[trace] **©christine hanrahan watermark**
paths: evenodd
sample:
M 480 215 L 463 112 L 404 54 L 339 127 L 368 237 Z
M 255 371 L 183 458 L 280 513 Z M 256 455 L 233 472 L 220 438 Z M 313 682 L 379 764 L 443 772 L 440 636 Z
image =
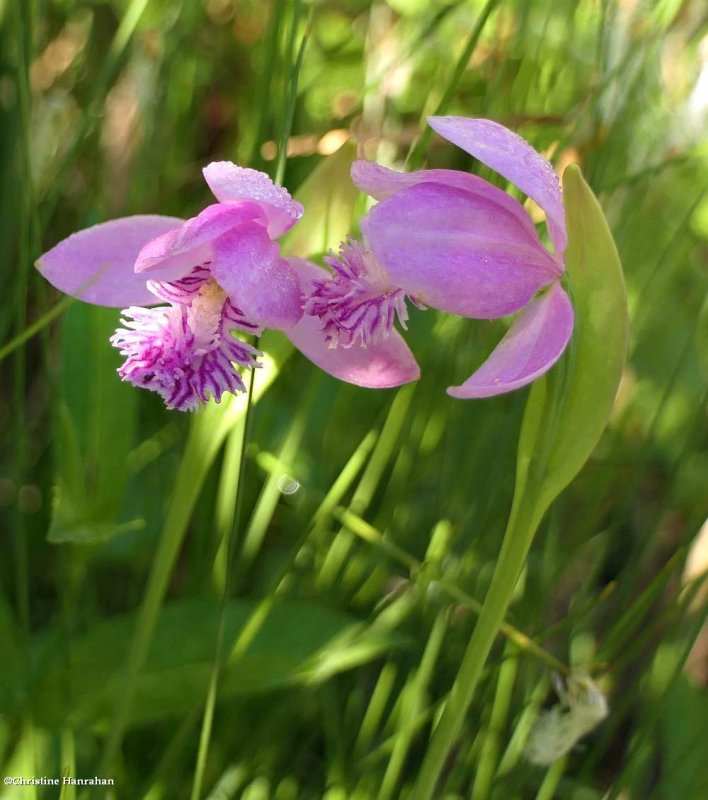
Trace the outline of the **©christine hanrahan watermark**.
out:
M 68 776 L 64 776 L 59 778 L 44 777 L 32 777 L 8 776 L 4 778 L 4 785 L 25 786 L 61 786 L 65 785 L 80 786 L 113 786 L 115 783 L 113 778 L 101 778 L 96 776 L 85 778 L 76 778 Z

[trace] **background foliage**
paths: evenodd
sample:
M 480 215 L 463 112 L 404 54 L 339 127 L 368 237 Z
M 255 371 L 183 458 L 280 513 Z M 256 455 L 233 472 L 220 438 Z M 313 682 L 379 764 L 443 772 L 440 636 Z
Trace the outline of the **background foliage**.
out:
M 406 798 L 484 598 L 511 502 L 515 452 L 526 391 L 478 403 L 452 400 L 443 389 L 463 379 L 499 339 L 504 323 L 473 322 L 427 312 L 411 319 L 410 341 L 424 372 L 421 382 L 398 391 L 371 392 L 335 382 L 274 336 L 263 343 L 272 358 L 255 386 L 259 399 L 246 420 L 241 402 L 211 408 L 197 417 L 165 412 L 158 397 L 134 391 L 114 376 L 119 357 L 107 342 L 118 314 L 63 300 L 32 271 L 32 260 L 70 232 L 107 218 L 134 213 L 193 214 L 209 200 L 199 169 L 210 160 L 229 159 L 275 173 L 282 162 L 286 186 L 306 201 L 307 216 L 285 244 L 290 252 L 314 256 L 336 244 L 366 207 L 347 179 L 354 153 L 401 168 L 425 164 L 477 170 L 471 158 L 425 132 L 424 115 L 438 111 L 493 118 L 518 130 L 561 168 L 577 161 L 606 211 L 624 266 L 633 318 L 630 356 L 610 425 L 590 462 L 554 505 L 541 528 L 507 622 L 517 631 L 499 639 L 438 792 L 444 798 L 701 798 L 708 728 L 705 596 L 697 585 L 683 589 L 686 557 L 706 517 L 708 326 L 706 295 L 708 62 L 706 12 L 698 0 L 443 0 L 322 0 L 318 2 L 235 0 L 0 0 L 0 269 L 5 290 L 0 297 L 0 756 L 3 775 L 114 777 L 119 798 Z M 552 666 L 592 670 L 609 696 L 612 714 L 580 747 L 548 770 L 530 765 L 521 754 L 534 717 L 552 701 Z M 4 787 L 0 797 L 59 797 L 57 789 Z M 62 798 L 99 796 L 68 788 Z

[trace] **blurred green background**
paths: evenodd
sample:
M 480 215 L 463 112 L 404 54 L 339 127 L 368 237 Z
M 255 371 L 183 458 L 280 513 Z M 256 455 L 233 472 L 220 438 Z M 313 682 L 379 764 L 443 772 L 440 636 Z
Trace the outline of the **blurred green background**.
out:
M 270 0 L 0 0 L 0 437 L 0 756 L 3 776 L 113 777 L 109 798 L 342 799 L 407 797 L 488 585 L 511 501 L 516 443 L 526 391 L 478 403 L 453 400 L 443 390 L 465 378 L 501 337 L 505 324 L 414 312 L 408 336 L 424 377 L 399 391 L 373 392 L 335 382 L 273 334 L 261 341 L 270 356 L 248 424 L 238 401 L 193 416 L 164 411 L 159 398 L 118 382 L 119 355 L 107 344 L 119 313 L 66 301 L 34 272 L 33 260 L 68 234 L 99 221 L 135 213 L 193 215 L 210 200 L 199 170 L 211 160 L 228 159 L 276 174 L 279 152 L 287 155 L 283 183 L 306 203 L 306 217 L 284 244 L 285 251 L 316 258 L 347 233 L 367 206 L 348 180 L 348 165 L 355 154 L 406 170 L 427 164 L 478 171 L 474 160 L 424 130 L 427 113 L 487 116 L 517 130 L 561 169 L 576 161 L 603 205 L 624 265 L 632 315 L 632 345 L 612 420 L 591 461 L 551 509 L 537 539 L 507 622 L 546 650 L 545 656 L 516 635 L 500 637 L 438 791 L 441 798 L 702 799 L 708 755 L 708 642 L 705 593 L 686 576 L 689 550 L 695 577 L 708 562 L 708 542 L 696 540 L 707 515 L 708 237 L 708 24 L 701 0 L 387 0 Z M 528 764 L 522 753 L 534 717 L 554 701 L 550 675 L 553 662 L 592 671 L 610 700 L 611 716 L 550 770 Z M 0 798 L 99 797 L 98 789 L 5 786 Z M 210 686 L 214 703 L 211 736 L 199 738 Z

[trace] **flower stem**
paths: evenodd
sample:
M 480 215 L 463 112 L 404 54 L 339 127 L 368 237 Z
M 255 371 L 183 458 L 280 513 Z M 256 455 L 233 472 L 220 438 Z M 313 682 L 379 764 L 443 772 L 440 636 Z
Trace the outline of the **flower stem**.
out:
M 198 800 L 201 796 L 207 758 L 210 742 L 223 657 L 226 622 L 226 611 L 230 597 L 231 581 L 233 570 L 233 558 L 236 546 L 236 537 L 241 525 L 246 448 L 252 416 L 255 370 L 250 371 L 247 400 L 243 424 L 240 428 L 241 434 L 238 462 L 238 472 L 233 523 L 227 531 L 225 572 L 214 657 L 209 686 L 205 703 L 194 775 L 190 796 L 191 800 Z
M 500 552 L 488 592 L 476 626 L 439 722 L 435 728 L 411 800 L 431 800 L 435 795 L 437 784 L 447 758 L 458 736 L 489 653 L 505 617 L 541 516 L 533 509 L 528 509 L 528 513 L 520 514 L 521 502 L 513 507 Z

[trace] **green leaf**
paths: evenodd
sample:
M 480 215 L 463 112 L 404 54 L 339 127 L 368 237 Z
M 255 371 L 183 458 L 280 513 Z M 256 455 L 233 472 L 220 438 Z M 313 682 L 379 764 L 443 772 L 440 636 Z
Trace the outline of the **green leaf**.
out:
M 219 689 L 221 698 L 272 690 L 296 683 L 315 682 L 380 656 L 395 640 L 389 635 L 367 633 L 352 617 L 324 608 L 294 601 L 278 603 L 270 610 L 247 647 L 233 647 L 245 625 L 251 625 L 262 609 L 249 602 L 235 601 L 228 606 L 225 615 L 225 653 L 231 653 L 224 666 Z M 132 723 L 143 723 L 182 714 L 204 701 L 212 671 L 220 609 L 215 603 L 191 600 L 173 604 L 165 608 L 157 625 L 147 660 L 138 680 Z M 72 643 L 46 667 L 32 694 L 38 723 L 57 728 L 69 718 L 77 725 L 100 725 L 109 719 L 123 686 L 123 660 L 133 633 L 135 615 L 114 618 L 96 626 L 84 637 Z
M 306 210 L 304 216 L 283 239 L 283 251 L 286 255 L 305 258 L 326 252 L 344 240 L 352 228 L 355 207 L 360 197 L 359 191 L 352 181 L 350 175 L 350 168 L 356 154 L 356 148 L 352 143 L 347 142 L 333 154 L 323 159 L 307 178 L 295 194 L 295 198 L 301 202 Z
M 527 509 L 531 503 L 537 522 L 550 504 L 577 474 L 589 457 L 598 441 L 610 416 L 625 363 L 628 343 L 629 323 L 626 293 L 620 261 L 608 226 L 598 202 L 575 165 L 567 168 L 563 176 L 564 197 L 569 244 L 565 257 L 568 285 L 575 312 L 575 328 L 568 351 L 557 367 L 532 388 L 524 415 L 517 466 L 517 504 L 527 490 L 533 494 L 524 501 Z

